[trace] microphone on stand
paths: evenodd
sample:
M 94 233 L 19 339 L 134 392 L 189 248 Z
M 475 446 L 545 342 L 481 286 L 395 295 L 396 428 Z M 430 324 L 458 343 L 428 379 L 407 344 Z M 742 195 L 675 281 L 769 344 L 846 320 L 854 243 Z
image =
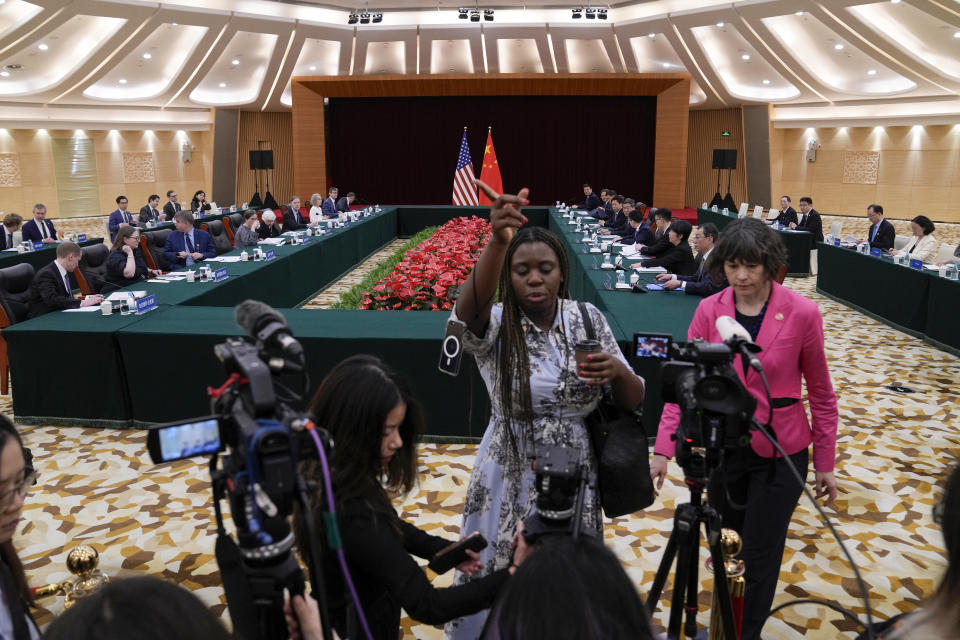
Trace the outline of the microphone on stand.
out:
M 724 315 L 716 318 L 715 325 L 724 343 L 740 353 L 746 360 L 751 368 L 759 372 L 763 370 L 761 363 L 755 354 L 763 349 L 754 343 L 748 331 L 732 317 Z

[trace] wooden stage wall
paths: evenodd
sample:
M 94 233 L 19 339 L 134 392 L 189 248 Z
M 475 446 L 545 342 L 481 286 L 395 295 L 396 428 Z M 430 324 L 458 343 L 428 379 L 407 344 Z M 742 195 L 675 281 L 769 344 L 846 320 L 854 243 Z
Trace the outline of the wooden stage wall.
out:
M 297 193 L 327 192 L 326 137 L 324 111 L 324 97 L 375 98 L 422 96 L 525 96 L 529 95 L 586 96 L 657 96 L 657 110 L 653 202 L 660 206 L 683 208 L 685 201 L 690 76 L 686 74 L 521 74 L 435 75 L 428 77 L 414 77 L 403 75 L 359 77 L 328 76 L 318 77 L 293 77 L 292 82 L 292 98 L 294 189 Z

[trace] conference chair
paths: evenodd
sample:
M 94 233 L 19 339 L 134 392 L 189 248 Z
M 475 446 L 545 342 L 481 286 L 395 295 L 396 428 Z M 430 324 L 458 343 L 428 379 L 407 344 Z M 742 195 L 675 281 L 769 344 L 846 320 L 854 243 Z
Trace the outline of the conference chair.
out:
M 954 253 L 958 245 L 941 244 L 939 250 L 936 262 L 945 262 L 950 260 L 954 258 Z
M 243 213 L 233 213 L 223 219 L 225 223 L 229 221 L 229 225 L 226 225 L 226 230 L 232 242 L 238 229 L 244 222 Z
M 89 295 L 101 293 L 106 280 L 106 260 L 111 250 L 104 244 L 81 247 L 81 257 L 77 268 L 74 274 L 82 294 Z
M 171 266 L 164 253 L 164 249 L 167 238 L 173 230 L 168 228 L 166 229 L 145 230 L 141 232 L 141 247 L 149 268 L 156 269 L 166 272 L 171 271 Z
M 9 394 L 9 363 L 6 342 L 2 335 L 2 329 L 26 319 L 28 315 L 28 308 L 30 296 L 30 289 L 35 273 L 34 267 L 28 263 L 22 263 L 8 268 L 0 269 L 0 394 L 5 395 Z
M 904 248 L 909 242 L 911 238 L 910 236 L 904 236 L 897 234 L 895 237 L 894 249 L 898 250 Z
M 233 248 L 232 242 L 225 229 L 225 225 L 223 221 L 211 221 L 201 225 L 201 229 L 206 231 L 210 234 L 217 256 L 231 251 Z
M 842 221 L 836 221 L 831 224 L 830 231 L 829 233 L 834 237 L 840 236 L 842 229 L 843 224 Z

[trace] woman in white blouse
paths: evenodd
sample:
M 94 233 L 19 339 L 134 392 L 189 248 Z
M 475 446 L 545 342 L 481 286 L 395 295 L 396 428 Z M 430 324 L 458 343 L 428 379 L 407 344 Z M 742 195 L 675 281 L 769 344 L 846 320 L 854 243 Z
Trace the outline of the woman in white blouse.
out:
M 920 215 L 911 220 L 911 227 L 913 235 L 908 243 L 900 250 L 893 250 L 891 254 L 898 255 L 909 254 L 911 259 L 918 259 L 926 263 L 932 263 L 936 261 L 939 249 L 939 241 L 932 235 L 935 227 L 932 221 L 928 217 Z
M 310 198 L 311 208 L 309 212 L 310 223 L 312 224 L 323 219 L 322 208 L 323 197 L 318 193 L 314 193 Z

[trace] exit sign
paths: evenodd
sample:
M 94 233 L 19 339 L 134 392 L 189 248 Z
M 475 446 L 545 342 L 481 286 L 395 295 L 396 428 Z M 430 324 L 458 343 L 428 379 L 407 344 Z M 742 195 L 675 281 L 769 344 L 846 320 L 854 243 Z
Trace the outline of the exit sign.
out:
M 731 135 L 730 131 L 724 130 L 721 132 L 721 136 L 726 137 L 732 136 Z

